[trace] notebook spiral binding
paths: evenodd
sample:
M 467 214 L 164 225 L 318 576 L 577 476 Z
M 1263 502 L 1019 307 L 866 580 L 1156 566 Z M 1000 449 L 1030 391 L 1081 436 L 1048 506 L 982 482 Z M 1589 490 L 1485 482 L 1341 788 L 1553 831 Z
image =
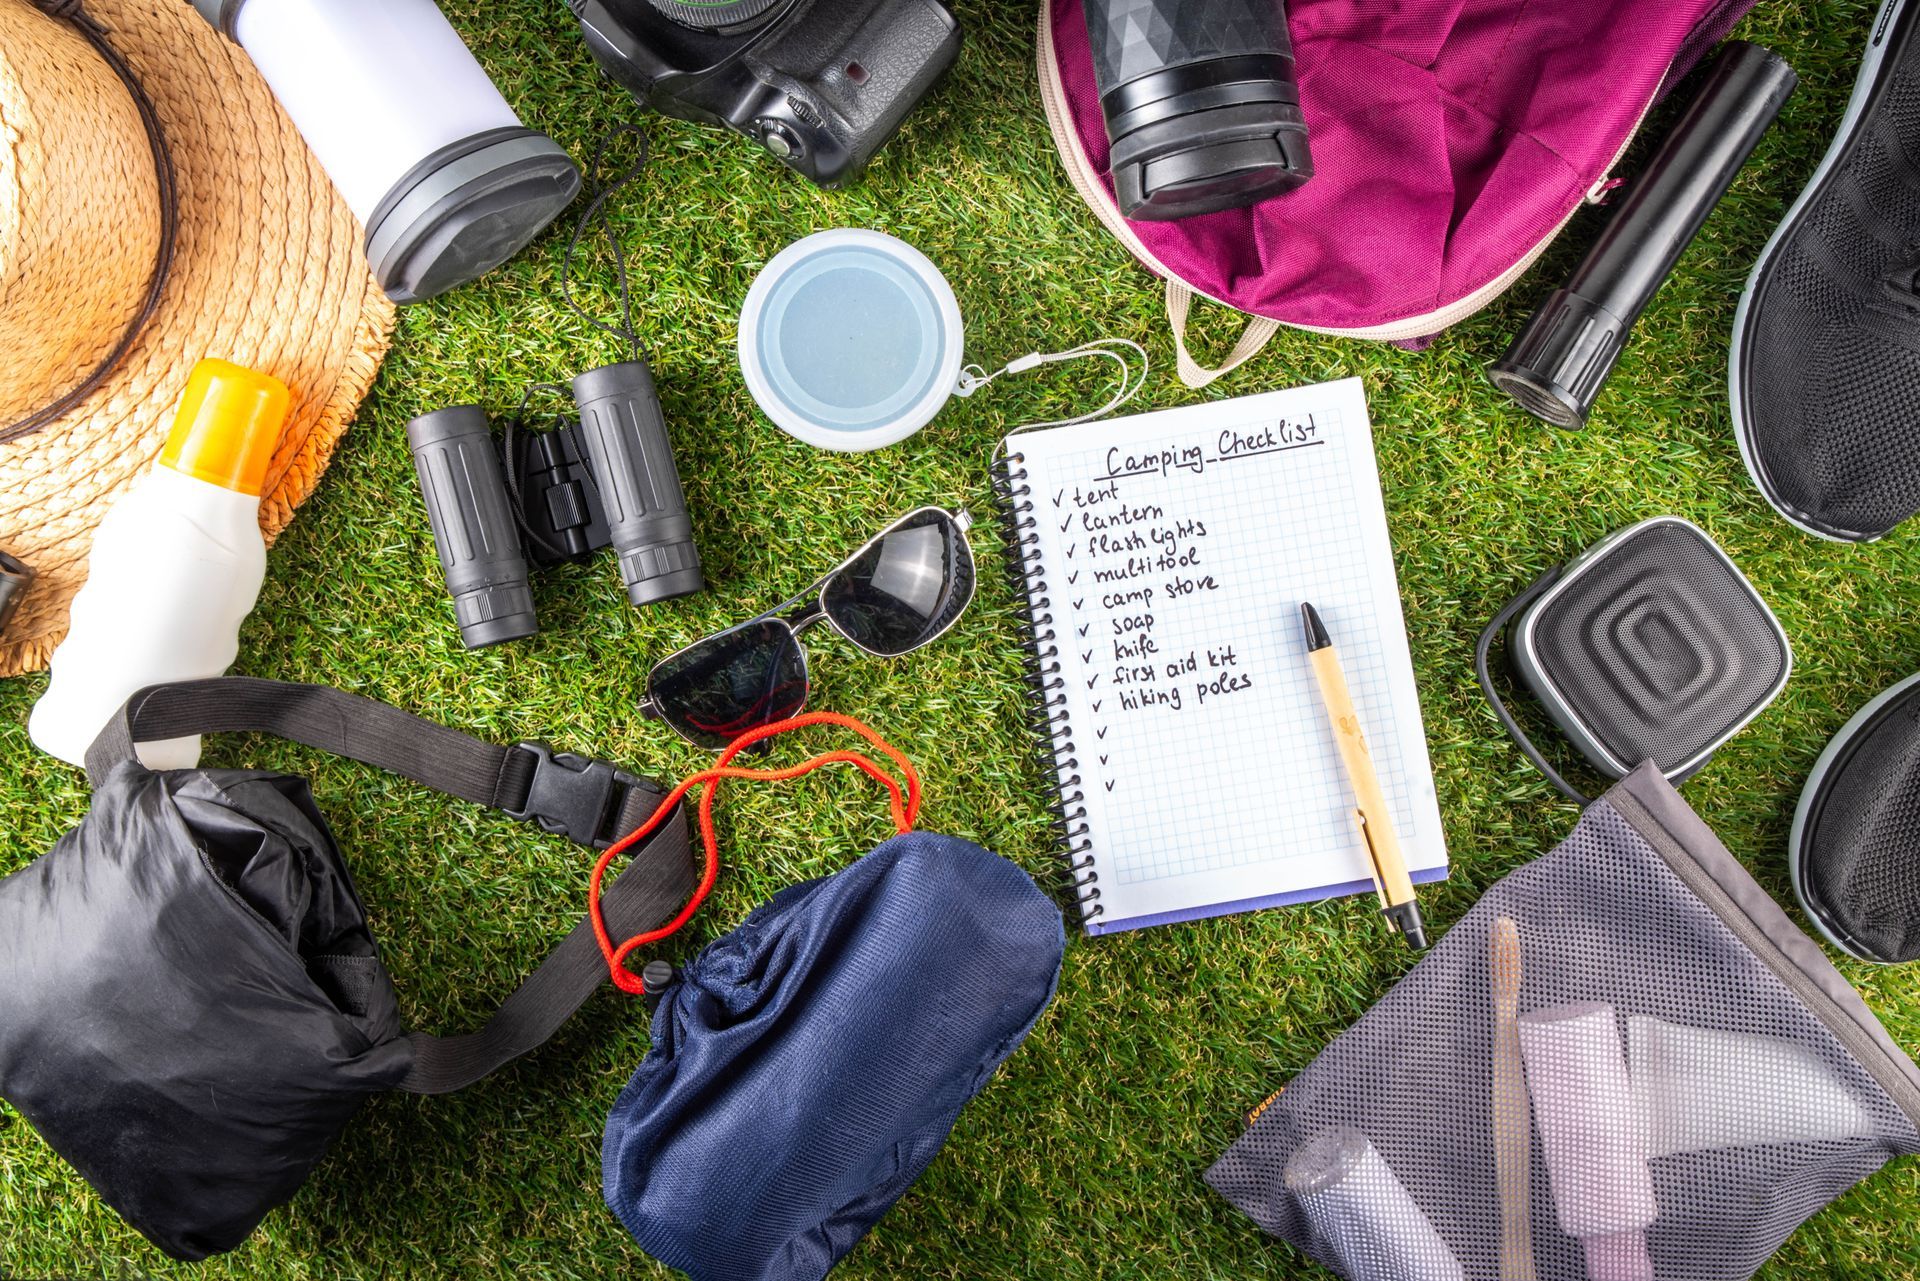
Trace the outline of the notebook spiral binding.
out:
M 991 470 L 993 487 L 1006 536 L 1007 563 L 1016 591 L 1024 601 L 1023 670 L 1031 696 L 1027 720 L 1044 762 L 1062 777 L 1051 819 L 1084 922 L 1105 914 L 1091 843 L 1079 762 L 1069 720 L 1049 589 L 1040 563 L 1035 507 L 1020 453 L 1011 452 Z

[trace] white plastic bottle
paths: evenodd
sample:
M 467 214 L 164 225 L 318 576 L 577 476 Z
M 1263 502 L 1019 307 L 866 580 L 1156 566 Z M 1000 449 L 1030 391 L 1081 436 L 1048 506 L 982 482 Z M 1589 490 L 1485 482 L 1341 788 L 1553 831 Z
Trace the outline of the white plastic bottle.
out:
M 265 572 L 265 548 L 259 525 L 260 491 L 289 410 L 290 394 L 278 380 L 224 361 L 204 359 L 192 372 L 159 463 L 109 509 L 94 538 L 86 582 L 71 604 L 69 633 L 51 657 L 52 683 L 30 714 L 29 736 L 43 751 L 77 765 L 98 733 L 132 693 L 150 684 L 221 675 L 236 657 L 239 628 L 256 602 Z M 151 769 L 190 768 L 199 762 L 200 739 L 191 737 L 141 744 L 138 755 Z

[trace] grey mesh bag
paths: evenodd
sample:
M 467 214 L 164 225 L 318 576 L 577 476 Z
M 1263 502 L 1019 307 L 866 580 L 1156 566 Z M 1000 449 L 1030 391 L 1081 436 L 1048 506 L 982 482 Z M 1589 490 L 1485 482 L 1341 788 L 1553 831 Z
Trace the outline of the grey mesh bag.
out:
M 1706 1281 L 1750 1277 L 1800 1223 L 1894 1155 L 1920 1152 L 1920 1074 L 1810 938 L 1793 925 L 1650 764 L 1594 802 L 1561 846 L 1501 880 L 1392 991 L 1272 1100 L 1206 1175 L 1210 1184 L 1267 1231 L 1292 1243 L 1350 1281 Z

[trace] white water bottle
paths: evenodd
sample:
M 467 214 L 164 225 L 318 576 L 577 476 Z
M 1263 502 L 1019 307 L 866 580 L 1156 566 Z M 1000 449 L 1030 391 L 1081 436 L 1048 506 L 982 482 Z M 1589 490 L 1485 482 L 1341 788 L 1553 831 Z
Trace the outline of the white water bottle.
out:
M 289 409 L 290 395 L 280 381 L 222 360 L 203 360 L 192 372 L 164 450 L 153 470 L 113 504 L 94 536 L 86 582 L 71 603 L 69 633 L 51 657 L 52 682 L 30 714 L 31 741 L 51 755 L 78 765 L 98 733 L 131 694 L 150 684 L 221 675 L 236 657 L 239 628 L 256 602 L 265 573 L 265 547 L 258 523 L 262 485 Z M 138 756 L 152 769 L 192 768 L 199 760 L 198 736 L 141 744 Z

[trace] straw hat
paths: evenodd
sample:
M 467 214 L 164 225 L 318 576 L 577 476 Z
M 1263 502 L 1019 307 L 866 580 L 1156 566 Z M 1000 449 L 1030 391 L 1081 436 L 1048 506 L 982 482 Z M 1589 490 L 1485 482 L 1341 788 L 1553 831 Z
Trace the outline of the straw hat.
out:
M 260 520 L 270 539 L 312 490 L 377 371 L 393 325 L 393 308 L 366 267 L 358 225 L 246 56 L 181 0 L 0 0 L 0 547 L 38 572 L 0 645 L 0 677 L 40 669 L 66 630 L 68 603 L 84 579 L 93 531 L 111 501 L 148 470 L 164 442 L 175 403 L 200 357 L 218 356 L 276 376 L 293 391 L 293 411 L 268 477 Z

